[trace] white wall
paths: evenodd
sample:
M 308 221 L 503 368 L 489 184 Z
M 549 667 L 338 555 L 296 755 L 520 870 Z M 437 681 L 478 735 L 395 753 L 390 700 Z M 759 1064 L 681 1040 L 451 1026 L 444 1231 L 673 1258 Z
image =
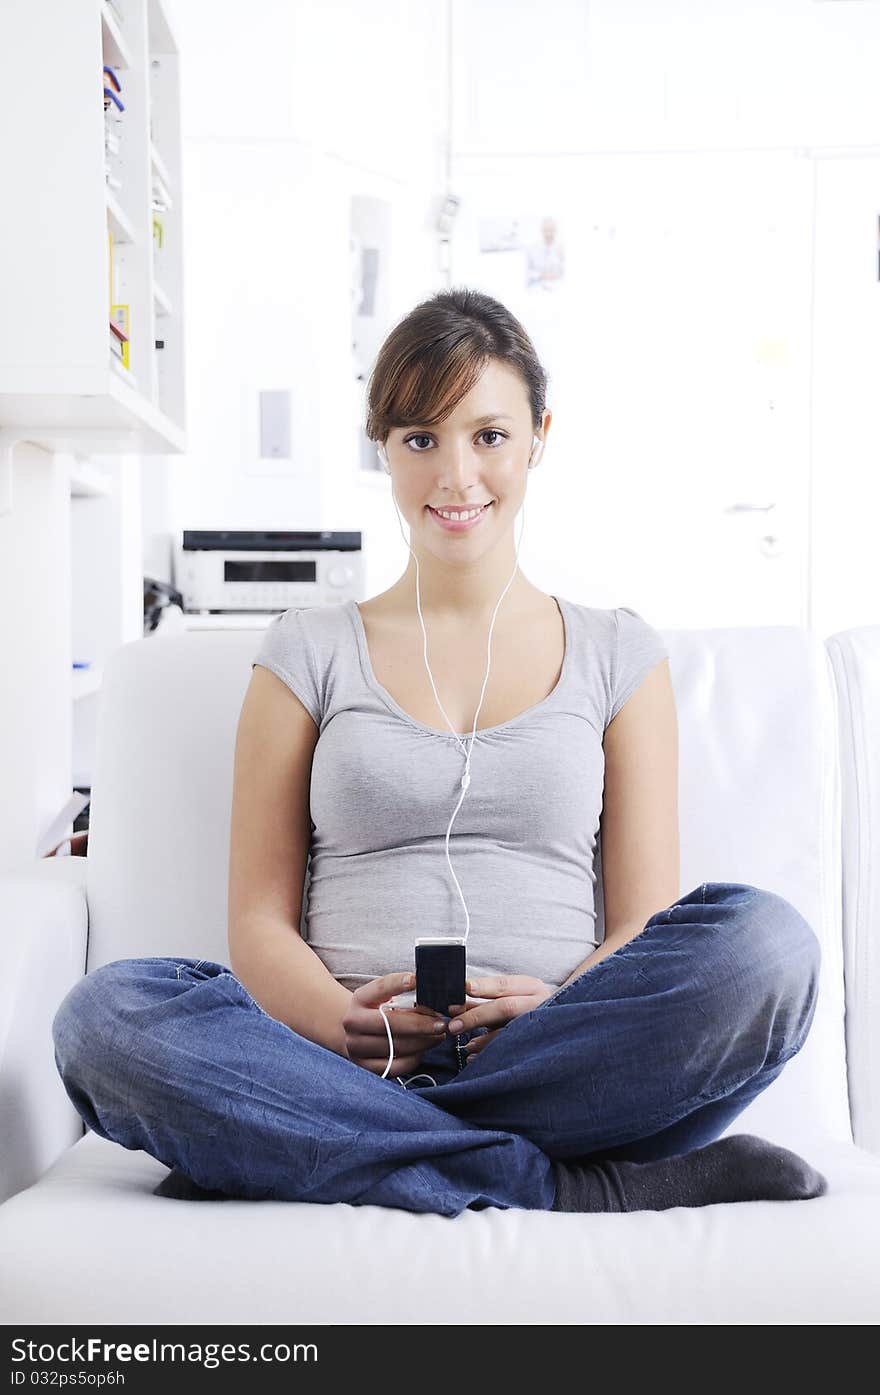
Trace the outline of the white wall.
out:
M 182 133 L 186 255 L 184 280 L 188 360 L 188 454 L 170 465 L 172 528 L 362 529 L 371 560 L 381 555 L 388 494 L 358 486 L 356 423 L 362 418 L 362 389 L 354 381 L 350 355 L 349 200 L 352 195 L 374 196 L 391 203 L 394 256 L 389 312 L 396 319 L 439 282 L 429 221 L 430 206 L 440 187 L 446 114 L 445 8 L 428 0 L 374 0 L 366 5 L 259 0 L 244 13 L 239 3 L 187 0 L 171 12 L 183 56 Z M 289 469 L 258 458 L 255 436 L 257 390 L 286 387 L 293 396 L 294 452 Z
M 876 617 L 876 595 L 867 584 L 876 509 L 866 462 L 880 447 L 875 394 L 850 387 L 880 368 L 876 242 L 876 181 L 867 160 L 847 175 L 849 230 L 840 221 L 830 180 L 816 177 L 820 158 L 880 143 L 876 77 L 880 48 L 880 5 L 783 0 L 720 3 L 703 0 L 553 0 L 540 8 L 494 0 L 454 0 L 453 57 L 453 185 L 464 201 L 455 252 L 456 276 L 502 297 L 535 335 L 551 371 L 552 440 L 530 494 L 520 562 L 539 585 L 591 604 L 633 604 L 658 625 L 676 627 L 790 623 L 812 626 L 821 635 Z M 555 304 L 524 292 L 516 258 L 477 255 L 479 221 L 490 213 L 559 219 L 567 259 L 565 292 Z M 845 506 L 835 422 L 854 419 Z M 833 331 L 833 350 L 814 359 L 810 342 Z M 814 261 L 814 224 L 828 232 Z M 828 522 L 846 512 L 847 529 L 831 533 Z M 729 512 L 735 504 L 765 505 L 775 509 Z M 829 428 L 811 441 L 813 417 Z
M 845 145 L 877 140 L 876 68 L 880 10 L 877 0 L 564 0 L 547 0 L 541 5 L 490 0 L 453 0 L 455 16 L 454 68 L 456 107 L 454 148 L 459 155 L 520 152 L 552 159 L 583 151 L 762 149 L 808 145 Z
M 829 156 L 816 162 L 817 214 L 815 233 L 816 282 L 811 412 L 812 476 L 811 539 L 816 581 L 814 623 L 820 635 L 855 626 L 880 623 L 880 586 L 877 575 L 877 521 L 880 516 L 880 443 L 878 439 L 880 363 L 880 150 L 872 156 Z
M 184 56 L 183 110 L 190 451 L 171 467 L 170 526 L 360 528 L 365 534 L 368 595 L 389 585 L 408 561 L 385 478 L 358 475 L 356 436 L 363 401 L 349 371 L 349 195 L 385 197 L 393 206 L 394 278 L 389 325 L 446 279 L 438 269 L 430 214 L 444 187 L 446 122 L 452 120 L 452 189 L 464 199 L 453 242 L 452 281 L 482 285 L 522 317 L 550 371 L 554 425 L 543 469 L 532 477 L 521 564 L 535 583 L 591 604 L 634 604 L 661 626 L 801 622 L 825 633 L 856 621 L 853 594 L 828 601 L 829 547 L 810 550 L 822 478 L 832 462 L 809 448 L 811 399 L 822 396 L 831 421 L 836 409 L 810 356 L 815 153 L 880 142 L 876 89 L 880 5 L 787 0 L 548 0 L 543 6 L 499 0 L 256 1 L 243 24 L 238 3 L 179 0 L 172 13 Z M 552 305 L 522 294 L 474 247 L 484 211 L 562 215 L 568 262 L 566 292 Z M 296 418 L 295 458 L 289 470 L 254 458 L 253 403 L 258 386 L 291 388 Z M 776 499 L 775 513 L 728 514 L 732 503 Z M 825 260 L 826 294 L 834 300 L 834 258 Z M 451 92 L 447 94 L 447 23 L 451 31 Z

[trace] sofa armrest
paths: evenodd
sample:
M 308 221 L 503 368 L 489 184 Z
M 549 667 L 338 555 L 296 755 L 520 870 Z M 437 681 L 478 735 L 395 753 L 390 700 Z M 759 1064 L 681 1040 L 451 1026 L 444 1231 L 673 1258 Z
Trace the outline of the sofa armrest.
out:
M 0 1132 L 0 1203 L 34 1183 L 65 1149 L 82 1137 L 83 1124 L 68 1097 L 55 1064 L 51 1024 L 62 998 L 85 973 L 88 917 L 85 881 L 86 859 L 52 858 L 35 862 L 32 870 L 0 875 Z
M 877 856 L 880 820 L 880 625 L 859 627 L 830 636 L 826 641 L 838 695 L 841 782 L 841 820 L 843 887 L 842 910 L 846 1012 L 845 1023 L 848 1083 L 853 1137 L 857 1145 L 880 1155 L 880 860 Z

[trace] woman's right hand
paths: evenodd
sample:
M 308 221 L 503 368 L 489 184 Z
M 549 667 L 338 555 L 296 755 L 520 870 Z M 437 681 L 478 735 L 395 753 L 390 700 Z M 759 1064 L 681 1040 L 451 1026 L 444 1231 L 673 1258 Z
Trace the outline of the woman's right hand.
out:
M 378 1008 L 397 994 L 415 987 L 415 974 L 396 971 L 361 984 L 352 994 L 342 1023 L 348 1055 L 353 1062 L 381 1076 L 388 1065 L 389 1047 L 383 1014 Z M 442 1040 L 447 1031 L 447 1018 L 431 1009 L 423 1006 L 389 1009 L 387 1015 L 394 1045 L 394 1053 L 388 1075 L 397 1075 L 414 1071 L 431 1045 Z

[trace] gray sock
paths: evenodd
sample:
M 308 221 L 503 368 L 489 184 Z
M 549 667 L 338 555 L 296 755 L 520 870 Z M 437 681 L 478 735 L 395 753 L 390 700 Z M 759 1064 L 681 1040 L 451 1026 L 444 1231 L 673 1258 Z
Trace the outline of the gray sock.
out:
M 221 1191 L 204 1189 L 197 1184 L 183 1172 L 177 1169 L 172 1169 L 166 1176 L 153 1190 L 152 1194 L 169 1198 L 188 1200 L 223 1200 L 232 1199 L 230 1195 Z
M 572 1212 L 621 1212 L 703 1206 L 723 1202 L 808 1199 L 826 1194 L 828 1180 L 795 1153 L 751 1134 L 730 1135 L 690 1152 L 660 1160 L 642 1162 L 599 1159 L 588 1162 L 575 1160 L 551 1161 L 557 1188 L 552 1210 Z

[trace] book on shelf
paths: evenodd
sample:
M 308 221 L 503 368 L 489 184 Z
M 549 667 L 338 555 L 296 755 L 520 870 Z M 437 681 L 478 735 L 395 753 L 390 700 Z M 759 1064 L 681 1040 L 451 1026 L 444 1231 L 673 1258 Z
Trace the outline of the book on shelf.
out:
M 110 344 L 113 355 L 119 358 L 126 369 L 130 369 L 130 342 L 129 305 L 125 304 L 113 303 L 110 308 Z
M 103 104 L 105 113 L 109 111 L 112 105 L 120 112 L 125 112 L 125 105 L 120 96 L 122 87 L 114 69 L 104 64 L 102 74 L 102 86 Z
M 152 219 L 153 280 L 161 280 L 166 257 L 164 250 L 165 229 L 163 219 L 159 214 L 154 212 Z
M 109 188 L 117 190 L 122 188 L 122 184 L 116 174 L 121 148 L 119 129 L 125 106 L 116 94 L 121 92 L 121 85 L 113 68 L 104 65 L 102 75 L 102 83 L 104 114 L 104 162 L 105 182 Z

